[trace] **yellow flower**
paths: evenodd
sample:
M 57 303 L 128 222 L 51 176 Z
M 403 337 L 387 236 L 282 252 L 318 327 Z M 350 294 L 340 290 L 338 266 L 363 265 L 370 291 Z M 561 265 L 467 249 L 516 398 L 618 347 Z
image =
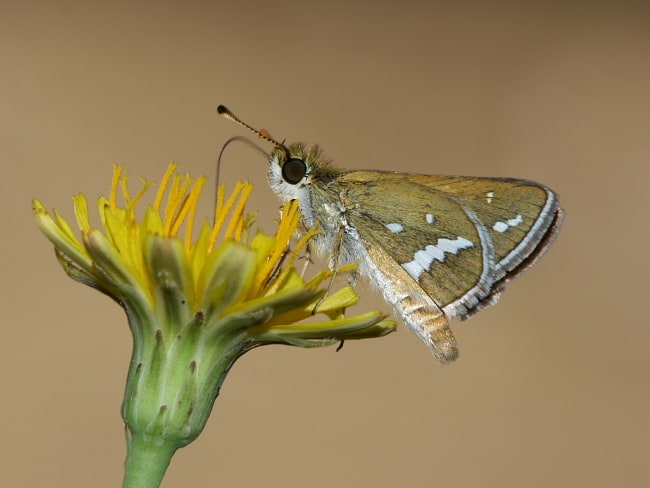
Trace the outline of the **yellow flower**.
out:
M 306 283 L 293 267 L 296 255 L 306 244 L 312 234 L 307 234 L 292 253 L 287 249 L 300 219 L 296 202 L 287 202 L 275 236 L 251 233 L 251 217 L 245 213 L 245 205 L 253 186 L 240 182 L 227 199 L 223 187 L 219 187 L 212 221 L 196 222 L 197 203 L 206 179 L 176 174 L 176 165 L 172 162 L 166 172 L 152 202 L 143 208 L 143 198 L 154 184 L 144 180 L 141 190 L 132 195 L 122 166 L 115 166 L 109 197 L 97 201 L 101 226 L 92 226 L 85 195 L 74 196 L 74 209 L 80 239 L 56 210 L 49 214 L 39 200 L 34 200 L 33 207 L 38 226 L 54 245 L 56 256 L 69 276 L 108 295 L 125 309 L 134 340 L 133 352 L 122 411 L 129 434 L 129 452 L 152 441 L 166 446 L 170 454 L 195 439 L 202 431 L 225 375 L 236 359 L 250 349 L 266 344 L 276 343 L 309 347 L 331 345 L 343 340 L 382 336 L 393 331 L 395 326 L 378 311 L 344 318 L 343 311 L 359 299 L 349 285 L 327 295 L 320 287 L 333 273 L 325 269 Z M 314 314 L 314 309 L 326 319 L 316 322 L 302 322 Z

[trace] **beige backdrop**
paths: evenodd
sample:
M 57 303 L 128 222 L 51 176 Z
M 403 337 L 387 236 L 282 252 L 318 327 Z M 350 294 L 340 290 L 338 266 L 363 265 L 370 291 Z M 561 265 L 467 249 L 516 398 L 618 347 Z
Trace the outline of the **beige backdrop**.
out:
M 433 173 L 525 177 L 543 182 L 557 190 L 567 211 L 566 225 L 555 247 L 535 270 L 510 287 L 501 303 L 468 323 L 456 323 L 462 358 L 450 367 L 439 367 L 419 341 L 404 328 L 382 340 L 348 343 L 342 351 L 267 347 L 248 354 L 233 368 L 202 437 L 176 455 L 163 486 L 294 487 L 364 486 L 547 487 L 649 487 L 650 411 L 650 325 L 644 306 L 649 300 L 650 249 L 647 186 L 650 164 L 650 10 L 638 2 L 612 2 L 612 7 L 561 3 L 532 8 L 494 4 L 422 6 L 427 2 L 360 2 L 354 7 L 328 2 L 185 2 L 156 2 L 138 7 L 77 1 L 1 3 L 0 7 L 0 144 L 4 174 L 2 178 L 2 339 L 0 343 L 0 486 L 119 487 L 125 448 L 119 409 L 130 349 L 130 337 L 122 311 L 105 297 L 66 278 L 47 243 L 33 225 L 29 199 L 35 195 L 72 218 L 71 195 L 82 190 L 92 199 L 107 191 L 113 161 L 124 163 L 131 174 L 157 179 L 171 158 L 195 174 L 213 172 L 215 157 L 226 138 L 244 132 L 215 115 L 215 106 L 223 102 L 252 124 L 266 128 L 279 139 L 319 142 L 341 166 Z M 229 183 L 245 176 L 257 185 L 251 208 L 264 208 L 260 221 L 267 227 L 278 205 L 264 181 L 264 162 L 246 147 L 229 149 L 222 178 Z M 386 308 L 376 294 L 364 292 L 363 309 Z

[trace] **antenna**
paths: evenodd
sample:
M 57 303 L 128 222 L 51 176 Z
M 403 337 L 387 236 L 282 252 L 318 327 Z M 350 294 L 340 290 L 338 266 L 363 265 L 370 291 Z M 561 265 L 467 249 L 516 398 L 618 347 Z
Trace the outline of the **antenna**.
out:
M 261 138 L 269 142 L 282 149 L 289 158 L 290 153 L 284 144 L 279 142 L 272 138 L 268 132 L 264 129 L 258 130 L 247 124 L 240 119 L 231 111 L 223 105 L 219 105 L 217 108 L 217 113 L 221 115 L 225 118 L 251 131 Z

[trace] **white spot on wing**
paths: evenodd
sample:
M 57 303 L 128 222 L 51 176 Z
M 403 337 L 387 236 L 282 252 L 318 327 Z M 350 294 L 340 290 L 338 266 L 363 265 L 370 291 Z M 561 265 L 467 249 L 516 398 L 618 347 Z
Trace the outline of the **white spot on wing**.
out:
M 442 251 L 447 252 L 454 254 L 457 254 L 458 251 L 473 246 L 472 242 L 462 237 L 458 237 L 457 239 L 453 240 L 442 238 L 438 240 L 437 247 L 441 249 Z
M 509 227 L 507 223 L 499 221 L 495 223 L 493 227 L 494 230 L 501 233 L 505 232 L 508 228 Z
M 404 231 L 404 226 L 398 223 L 389 223 L 385 225 L 387 229 L 393 233 L 400 233 Z
M 518 214 L 516 218 L 508 220 L 507 223 L 508 225 L 512 227 L 517 225 L 523 222 L 523 220 L 522 216 Z
M 493 200 L 494 194 L 495 193 L 491 191 L 487 193 L 486 194 L 486 200 L 488 204 L 491 204 Z
M 461 250 L 473 247 L 473 243 L 467 239 L 461 237 L 454 239 L 440 238 L 435 245 L 427 245 L 424 249 L 416 251 L 412 261 L 402 264 L 402 267 L 417 281 L 423 272 L 430 269 L 434 261 L 444 262 L 445 258 L 445 253 L 457 254 Z
M 502 233 L 506 232 L 510 227 L 514 227 L 518 225 L 523 222 L 523 218 L 519 213 L 515 218 L 507 220 L 506 222 L 498 221 L 493 225 L 493 230 Z
M 434 223 L 435 219 L 434 215 L 430 213 L 427 213 L 426 215 L 426 219 L 427 223 L 432 224 Z
M 424 269 L 428 269 L 431 264 L 436 257 L 426 249 L 424 250 L 419 250 L 415 252 L 414 256 L 414 260 Z
M 445 250 L 440 246 L 440 239 L 438 246 L 430 245 L 426 246 L 425 251 L 427 255 L 431 257 L 431 263 L 434 259 L 441 262 L 444 261 L 444 254 Z M 417 252 L 422 252 L 421 250 Z
M 406 270 L 409 275 L 417 281 L 421 274 L 426 270 L 415 260 L 410 262 L 402 264 L 402 267 Z

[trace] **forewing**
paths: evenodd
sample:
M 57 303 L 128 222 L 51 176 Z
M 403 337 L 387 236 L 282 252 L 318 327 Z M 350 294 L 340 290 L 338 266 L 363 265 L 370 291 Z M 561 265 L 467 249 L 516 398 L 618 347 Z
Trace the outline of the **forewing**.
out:
M 346 215 L 352 225 L 358 230 L 360 238 L 371 254 L 390 256 L 435 302 L 450 317 L 463 317 L 496 301 L 509 273 L 513 277 L 520 271 L 517 267 L 525 267 L 550 244 L 549 234 L 555 235 L 561 219 L 556 196 L 549 190 L 535 183 L 519 180 L 460 177 L 445 177 L 361 171 L 346 173 Z

